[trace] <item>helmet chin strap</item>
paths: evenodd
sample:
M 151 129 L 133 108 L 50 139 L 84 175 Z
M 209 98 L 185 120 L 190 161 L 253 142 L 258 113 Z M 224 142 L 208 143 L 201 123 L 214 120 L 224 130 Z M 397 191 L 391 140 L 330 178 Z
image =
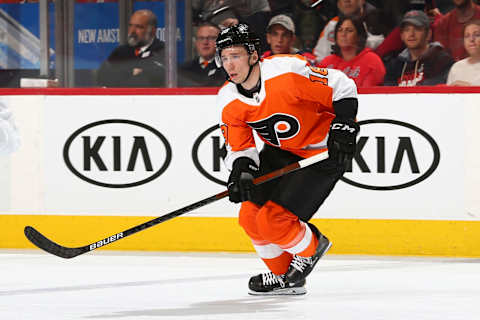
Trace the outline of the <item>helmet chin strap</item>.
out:
M 260 93 L 261 85 L 261 79 L 260 74 L 257 81 L 257 82 L 252 88 L 248 89 L 244 88 L 243 85 L 246 81 L 248 81 L 256 64 L 258 64 L 260 60 L 257 60 L 254 64 L 250 65 L 249 71 L 244 81 L 240 82 L 242 83 L 235 84 L 239 93 L 249 98 L 255 98 L 259 103 L 258 96 L 259 91 Z
M 241 82 L 240 85 L 246 82 L 249 78 L 253 70 L 253 68 L 259 61 L 258 59 L 254 64 L 250 65 L 248 74 L 247 75 L 247 76 L 244 81 Z

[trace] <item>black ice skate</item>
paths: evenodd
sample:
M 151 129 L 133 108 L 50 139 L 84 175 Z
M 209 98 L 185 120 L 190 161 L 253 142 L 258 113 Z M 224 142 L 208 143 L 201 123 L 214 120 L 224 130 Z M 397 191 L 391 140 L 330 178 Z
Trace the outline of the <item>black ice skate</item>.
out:
M 251 277 L 249 283 L 249 295 L 301 295 L 306 293 L 305 284 L 305 280 L 299 282 L 294 284 L 290 284 L 286 283 L 285 278 L 285 274 L 280 276 L 276 275 L 271 272 L 267 272 L 269 273 L 264 273 Z
M 308 225 L 312 231 L 318 239 L 318 245 L 315 252 L 313 256 L 309 257 L 305 257 L 294 255 L 293 259 L 287 272 L 285 275 L 287 283 L 293 283 L 293 284 L 305 281 L 305 279 L 313 269 L 316 264 L 320 259 L 330 248 L 332 244 L 329 239 L 322 235 L 316 227 L 312 224 L 308 223 Z

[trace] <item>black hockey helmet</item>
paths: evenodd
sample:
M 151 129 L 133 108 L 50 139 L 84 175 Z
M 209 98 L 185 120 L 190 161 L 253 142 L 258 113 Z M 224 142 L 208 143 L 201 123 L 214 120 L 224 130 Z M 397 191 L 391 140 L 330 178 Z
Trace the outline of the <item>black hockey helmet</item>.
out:
M 256 50 L 260 58 L 261 54 L 261 44 L 260 39 L 251 29 L 247 24 L 240 23 L 236 25 L 229 27 L 221 31 L 216 40 L 216 51 L 215 60 L 218 67 L 222 67 L 221 56 L 221 52 L 223 49 L 237 45 L 243 45 L 247 51 L 250 56 Z

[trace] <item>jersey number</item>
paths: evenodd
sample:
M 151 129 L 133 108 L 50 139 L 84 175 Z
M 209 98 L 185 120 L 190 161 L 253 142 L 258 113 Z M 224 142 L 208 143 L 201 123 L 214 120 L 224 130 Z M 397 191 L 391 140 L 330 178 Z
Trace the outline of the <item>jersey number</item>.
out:
M 324 85 L 327 86 L 328 86 L 328 77 L 327 79 L 328 73 L 328 69 L 324 68 L 314 67 L 310 66 L 311 71 L 309 77 L 312 82 L 319 82 Z

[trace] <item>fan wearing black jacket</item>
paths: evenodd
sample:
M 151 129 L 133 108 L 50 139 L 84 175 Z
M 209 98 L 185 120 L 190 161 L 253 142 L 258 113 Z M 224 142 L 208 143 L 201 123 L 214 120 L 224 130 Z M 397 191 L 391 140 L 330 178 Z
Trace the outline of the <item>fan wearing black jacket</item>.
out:
M 118 46 L 103 63 L 97 73 L 97 85 L 104 87 L 165 87 L 164 44 L 156 37 L 157 23 L 157 18 L 153 12 L 149 10 L 137 10 L 131 17 L 129 21 L 128 32 L 128 39 L 127 44 Z
M 429 86 L 446 83 L 449 70 L 454 61 L 447 51 L 443 48 L 441 44 L 436 42 L 430 43 L 431 34 L 429 17 L 423 11 L 413 10 L 406 13 L 400 25 L 401 38 L 407 49 L 403 51 L 386 66 L 386 75 L 384 82 L 384 86 Z
M 196 31 L 195 42 L 195 47 L 197 55 L 194 59 L 186 62 L 180 66 L 180 75 L 179 86 L 210 87 L 217 87 L 222 85 L 225 81 L 225 75 L 222 69 L 217 67 L 214 58 L 216 50 L 215 42 L 220 30 L 218 26 L 210 22 L 203 22 L 198 27 Z

